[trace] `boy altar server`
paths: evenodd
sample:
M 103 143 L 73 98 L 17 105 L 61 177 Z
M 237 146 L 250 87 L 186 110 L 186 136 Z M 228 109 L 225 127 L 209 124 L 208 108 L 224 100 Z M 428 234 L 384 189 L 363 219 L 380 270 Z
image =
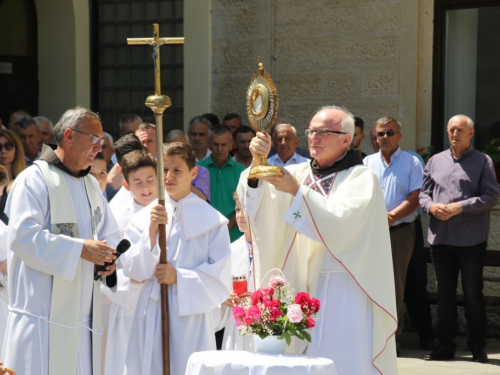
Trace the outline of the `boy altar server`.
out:
M 175 142 L 165 145 L 164 154 L 165 187 L 168 194 L 164 207 L 153 202 L 145 209 L 133 216 L 126 230 L 125 236 L 133 240 L 138 237 L 138 242 L 123 256 L 122 263 L 125 275 L 137 281 L 146 280 L 138 302 L 130 338 L 125 369 L 125 374 L 162 375 L 162 359 L 160 283 L 169 285 L 168 292 L 170 352 L 170 374 L 184 374 L 188 359 L 193 352 L 216 349 L 212 311 L 226 299 L 230 292 L 230 245 L 226 218 L 191 192 L 191 182 L 197 172 L 194 153 L 191 145 Z M 159 264 L 160 250 L 157 241 L 159 224 L 166 224 L 168 264 Z
M 110 289 L 103 286 L 102 290 L 111 302 L 109 314 L 107 342 L 111 344 L 106 346 L 105 363 L 105 375 L 123 374 L 125 363 L 130 333 L 138 298 L 144 284 L 130 279 L 124 275 L 119 259 L 117 273 L 118 278 L 117 291 L 113 293 Z M 121 168 L 124 178 L 123 185 L 126 190 L 132 193 L 132 197 L 123 201 L 120 207 L 110 208 L 115 217 L 119 217 L 118 222 L 123 233 L 131 217 L 157 198 L 157 188 L 156 161 L 150 153 L 144 150 L 136 150 L 124 155 L 121 160 Z M 128 238 L 132 241 L 139 239 Z
M 250 297 L 255 288 L 252 271 L 252 259 L 253 257 L 250 231 L 246 219 L 245 215 L 238 197 L 236 191 L 233 195 L 235 202 L 235 216 L 239 230 L 245 234 L 231 244 L 231 273 L 232 277 L 245 276 L 247 283 L 247 291 L 239 294 L 232 290 L 231 295 L 225 303 L 222 310 L 224 329 L 222 348 L 226 350 L 242 350 L 253 351 L 253 338 L 249 335 L 240 335 L 234 319 L 232 319 L 232 307 L 242 299 L 246 297 Z

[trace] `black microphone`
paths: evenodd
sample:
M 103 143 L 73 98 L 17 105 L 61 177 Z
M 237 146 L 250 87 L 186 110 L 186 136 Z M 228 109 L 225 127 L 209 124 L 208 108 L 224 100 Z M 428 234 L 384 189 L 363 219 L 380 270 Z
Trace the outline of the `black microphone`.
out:
M 104 265 L 100 265 L 95 267 L 94 278 L 97 281 L 100 277 L 101 276 L 97 273 L 100 271 L 106 271 L 106 267 L 110 266 L 110 265 L 114 264 L 117 259 L 130 248 L 131 244 L 127 239 L 122 239 L 119 243 L 116 248 L 116 259 L 111 262 L 105 263 Z

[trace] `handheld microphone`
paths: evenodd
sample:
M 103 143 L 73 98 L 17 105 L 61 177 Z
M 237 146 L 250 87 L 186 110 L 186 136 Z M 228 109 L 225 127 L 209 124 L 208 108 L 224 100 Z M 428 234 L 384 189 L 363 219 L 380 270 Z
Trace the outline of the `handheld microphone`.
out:
M 114 264 L 117 259 L 130 248 L 131 244 L 127 239 L 122 239 L 119 243 L 116 248 L 116 259 L 111 262 L 106 263 L 103 265 L 96 266 L 95 269 L 94 276 L 94 280 L 98 280 L 100 276 L 98 273 L 100 271 L 106 271 L 106 267 L 110 266 L 110 265 Z

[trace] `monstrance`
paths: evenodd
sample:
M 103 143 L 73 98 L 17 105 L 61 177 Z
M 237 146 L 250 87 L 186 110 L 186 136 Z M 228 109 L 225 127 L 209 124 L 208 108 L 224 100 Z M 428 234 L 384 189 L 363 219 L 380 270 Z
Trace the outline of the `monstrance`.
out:
M 253 77 L 247 90 L 246 98 L 247 114 L 252 128 L 257 132 L 268 132 L 274 125 L 277 115 L 279 102 L 277 90 L 270 76 L 264 69 L 260 56 L 258 59 L 258 71 Z M 247 179 L 254 179 L 258 177 L 271 176 L 282 176 L 283 174 L 278 167 L 269 165 L 267 161 L 267 155 L 261 155 L 261 165 L 252 168 Z

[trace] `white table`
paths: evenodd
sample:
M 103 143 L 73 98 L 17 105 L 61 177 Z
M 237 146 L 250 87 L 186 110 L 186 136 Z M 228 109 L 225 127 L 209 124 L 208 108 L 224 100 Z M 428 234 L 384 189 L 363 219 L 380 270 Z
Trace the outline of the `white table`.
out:
M 337 375 L 335 366 L 332 360 L 324 358 L 293 355 L 275 355 L 242 351 L 205 351 L 203 352 L 196 352 L 191 355 L 189 359 L 185 375 L 280 375 L 303 375 L 307 374 L 318 375 Z

